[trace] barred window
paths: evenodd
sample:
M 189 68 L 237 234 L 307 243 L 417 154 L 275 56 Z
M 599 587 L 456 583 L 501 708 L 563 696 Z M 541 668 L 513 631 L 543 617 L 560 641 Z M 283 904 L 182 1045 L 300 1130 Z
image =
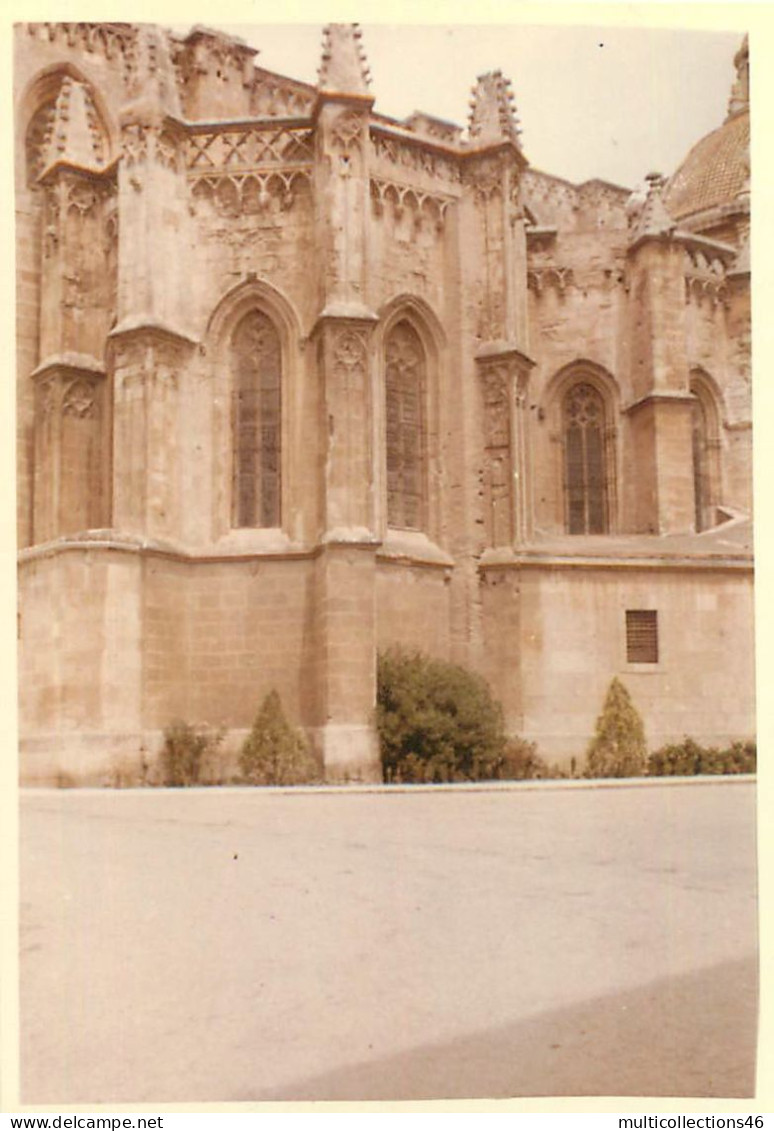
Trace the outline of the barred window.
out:
M 266 315 L 256 310 L 246 315 L 237 327 L 232 340 L 234 467 L 234 524 L 239 527 L 271 527 L 280 524 L 281 436 L 281 380 L 282 368 L 280 340 L 276 328 Z
M 584 382 L 574 385 L 565 396 L 563 404 L 563 424 L 566 518 L 566 529 L 571 534 L 595 534 L 606 533 L 608 529 L 608 509 L 605 458 L 605 409 L 602 397 L 592 385 Z
M 658 615 L 656 610 L 626 610 L 626 639 L 627 663 L 658 663 L 659 657 L 658 626 Z
M 389 334 L 385 346 L 387 509 L 388 525 L 408 529 L 422 529 L 425 521 L 425 445 L 424 404 L 426 369 L 424 350 L 418 334 L 407 321 L 400 321 Z

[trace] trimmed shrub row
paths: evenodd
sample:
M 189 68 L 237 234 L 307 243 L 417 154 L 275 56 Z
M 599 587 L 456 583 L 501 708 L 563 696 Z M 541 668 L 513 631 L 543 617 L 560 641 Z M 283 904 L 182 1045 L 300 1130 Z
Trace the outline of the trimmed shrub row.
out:
M 756 768 L 756 746 L 752 741 L 734 743 L 726 749 L 704 748 L 687 736 L 681 743 L 666 745 L 648 756 L 643 724 L 627 690 L 616 677 L 611 682 L 581 770 L 573 762 L 569 771 L 548 764 L 540 757 L 534 743 L 506 736 L 502 711 L 484 679 L 462 667 L 417 653 L 392 648 L 378 657 L 376 718 L 384 780 L 389 783 L 428 783 L 580 777 L 593 778 L 754 773 Z M 231 779 L 235 783 L 254 785 L 317 784 L 324 776 L 304 736 L 287 721 L 277 691 L 268 693 L 238 756 L 239 775 Z M 225 733 L 176 721 L 166 729 L 161 757 L 162 782 L 169 786 L 188 786 L 202 782 L 204 766 L 211 766 Z
M 723 749 L 703 747 L 687 736 L 680 744 L 667 744 L 651 754 L 648 760 L 648 775 L 653 776 L 681 776 L 755 773 L 757 768 L 757 749 L 754 741 L 736 742 Z

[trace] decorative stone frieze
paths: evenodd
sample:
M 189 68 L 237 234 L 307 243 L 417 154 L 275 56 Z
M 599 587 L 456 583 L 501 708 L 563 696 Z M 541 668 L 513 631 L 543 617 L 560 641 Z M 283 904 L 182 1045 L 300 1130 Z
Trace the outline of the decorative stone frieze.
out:
M 405 120 L 405 127 L 428 139 L 439 142 L 448 146 L 458 146 L 462 139 L 462 128 L 456 124 L 421 112 L 415 112 Z
M 384 166 L 404 170 L 453 185 L 459 184 L 461 179 L 460 163 L 448 155 L 390 133 L 383 128 L 372 126 L 370 132 L 371 151 L 374 161 Z
M 129 84 L 136 68 L 136 48 L 139 26 L 126 23 L 69 23 L 43 22 L 39 23 L 27 23 L 25 27 L 27 34 L 31 37 L 88 53 L 101 55 L 110 62 L 119 61 L 125 84 Z
M 282 211 L 291 208 L 298 188 L 312 182 L 314 143 L 313 133 L 306 124 L 301 127 L 270 127 L 250 126 L 204 132 L 198 130 L 189 134 L 185 144 L 187 175 L 194 201 L 207 201 L 220 215 L 233 216 L 263 212 L 275 202 Z
M 574 283 L 573 268 L 566 266 L 545 265 L 547 266 L 531 266 L 527 273 L 527 285 L 539 298 L 547 288 L 552 288 L 563 297 L 568 287 Z
M 347 154 L 353 150 L 362 151 L 368 119 L 364 113 L 351 109 L 342 109 L 333 116 L 330 125 L 330 138 L 333 145 Z
M 372 177 L 370 182 L 371 186 L 371 197 L 374 213 L 379 216 L 383 214 L 386 207 L 390 207 L 396 217 L 401 217 L 407 209 L 411 211 L 417 224 L 421 224 L 424 219 L 430 219 L 438 231 L 443 230 L 449 208 L 455 204 L 455 198 L 418 191 L 411 186 Z
M 252 116 L 264 118 L 308 118 L 312 115 L 316 94 L 315 89 L 268 72 L 256 71 L 249 85 L 249 111 Z
M 313 134 L 308 125 L 267 125 L 255 123 L 236 127 L 229 125 L 205 131 L 198 128 L 189 130 L 186 141 L 186 168 L 190 176 L 219 173 L 228 174 L 237 171 L 249 171 L 266 167 L 281 168 L 312 165 L 314 157 Z

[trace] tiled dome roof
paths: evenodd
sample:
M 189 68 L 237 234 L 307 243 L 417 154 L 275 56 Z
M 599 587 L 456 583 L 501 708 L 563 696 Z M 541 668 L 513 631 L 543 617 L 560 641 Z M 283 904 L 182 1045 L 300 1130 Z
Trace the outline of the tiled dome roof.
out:
M 681 219 L 706 210 L 731 203 L 745 188 L 749 179 L 749 112 L 745 111 L 729 118 L 722 126 L 703 138 L 696 144 L 668 183 L 665 194 L 665 204 L 673 218 Z
M 704 137 L 695 145 L 669 182 L 664 193 L 664 203 L 674 220 L 683 220 L 709 210 L 732 204 L 737 197 L 749 190 L 750 161 L 749 156 L 749 43 L 746 35 L 734 58 L 736 78 L 731 89 L 727 118 L 722 126 Z

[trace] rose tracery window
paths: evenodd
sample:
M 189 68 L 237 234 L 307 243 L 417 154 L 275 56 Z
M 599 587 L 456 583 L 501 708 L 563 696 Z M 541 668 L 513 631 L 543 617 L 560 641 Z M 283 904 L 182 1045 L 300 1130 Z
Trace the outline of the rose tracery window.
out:
M 608 529 L 608 511 L 605 448 L 605 407 L 601 395 L 591 384 L 583 382 L 573 386 L 566 394 L 563 403 L 563 428 L 566 516 L 567 531 L 571 534 L 595 534 L 606 533 Z
M 426 375 L 425 353 L 419 335 L 407 321 L 401 321 L 389 333 L 385 346 L 386 384 L 387 514 L 389 526 L 407 529 L 422 529 L 425 519 L 425 450 L 424 395 Z
M 281 387 L 282 367 L 281 344 L 276 328 L 266 315 L 256 310 L 246 315 L 236 328 L 232 341 L 234 460 L 234 524 L 239 527 L 271 527 L 280 525 L 281 448 Z

